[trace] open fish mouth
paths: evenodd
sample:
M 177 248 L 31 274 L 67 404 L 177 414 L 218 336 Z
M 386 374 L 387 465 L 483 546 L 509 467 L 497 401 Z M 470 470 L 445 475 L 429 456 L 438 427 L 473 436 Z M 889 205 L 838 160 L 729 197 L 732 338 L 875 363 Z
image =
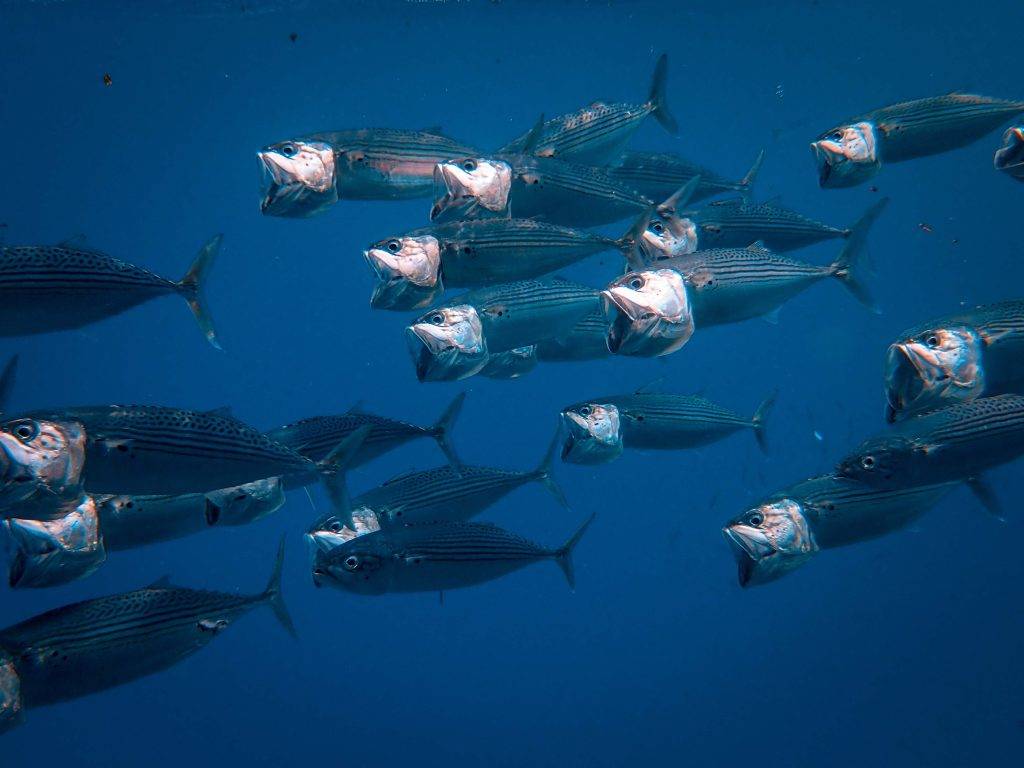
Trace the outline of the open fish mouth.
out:
M 1024 180 L 1024 127 L 1014 126 L 1005 133 L 1003 146 L 995 152 L 994 165 L 997 170 L 1003 171 L 1020 180 Z
M 467 354 L 432 331 L 430 325 L 418 324 L 406 329 L 407 346 L 414 363 L 417 377 L 420 382 L 437 381 L 454 381 L 469 377 L 480 371 L 487 363 L 489 356 L 485 350 L 478 354 Z
M 917 403 L 924 393 L 925 387 L 921 363 L 901 344 L 894 344 L 889 347 L 886 363 L 886 390 L 887 404 L 886 419 L 888 423 L 894 423 L 906 409 Z
M 455 191 L 459 186 L 456 179 L 452 178 L 451 170 L 443 164 L 438 164 L 434 169 L 433 176 L 434 202 L 430 211 L 429 220 L 434 221 L 442 217 L 446 220 L 452 218 L 456 218 L 458 214 L 469 215 L 476 203 L 476 197 L 468 193 L 460 194 Z
M 745 587 L 770 581 L 782 574 L 775 574 L 771 566 L 772 561 L 778 556 L 777 552 L 763 535 L 759 532 L 746 526 L 731 525 L 722 530 L 733 553 L 737 566 L 737 574 L 739 585 Z
M 422 287 L 405 280 L 399 279 L 380 280 L 375 284 L 370 301 L 371 308 L 384 310 L 403 311 L 427 308 L 436 302 L 443 292 L 443 288 L 435 287 Z
M 737 566 L 737 577 L 740 587 L 748 587 L 754 575 L 758 563 L 748 549 L 744 539 L 729 528 L 725 528 L 724 534 L 732 552 Z
M 290 177 L 275 162 L 273 153 L 262 151 L 256 154 L 260 161 L 262 194 L 260 202 L 260 210 L 263 215 L 280 217 L 303 218 L 315 215 L 339 200 L 334 186 L 318 191 Z
M 666 318 L 651 310 L 635 303 L 612 287 L 601 292 L 602 309 L 609 321 L 606 343 L 610 353 L 629 356 L 654 357 L 669 354 L 684 346 L 692 335 L 694 328 L 692 316 L 687 305 L 678 319 Z

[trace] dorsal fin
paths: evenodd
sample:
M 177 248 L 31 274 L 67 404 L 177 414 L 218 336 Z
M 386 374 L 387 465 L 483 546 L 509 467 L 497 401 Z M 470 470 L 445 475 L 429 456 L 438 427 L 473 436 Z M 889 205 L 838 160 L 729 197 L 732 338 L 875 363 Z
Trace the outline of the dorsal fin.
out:
M 169 589 L 173 587 L 170 580 L 170 576 L 165 574 L 157 579 L 146 587 L 148 589 Z
M 525 155 L 529 155 L 534 153 L 538 146 L 543 133 L 545 119 L 543 112 L 533 127 L 523 140 L 523 144 L 521 154 Z
M 752 253 L 769 253 L 771 252 L 769 248 L 767 248 L 762 240 L 756 240 L 744 249 Z
M 761 202 L 760 205 L 771 207 L 780 207 L 782 199 L 782 194 L 777 194 Z
M 225 405 L 216 408 L 210 409 L 204 412 L 208 415 L 216 416 L 224 418 L 234 418 L 233 415 L 231 406 Z
M 634 393 L 636 395 L 653 393 L 655 389 L 661 386 L 665 380 L 665 376 L 660 376 L 642 385 L 635 390 Z
M 87 241 L 84 233 L 78 233 L 58 242 L 57 247 L 82 250 L 87 248 Z
M 423 133 L 438 135 L 440 135 L 444 132 L 442 126 L 438 125 L 433 125 L 421 129 Z
M 344 415 L 356 415 L 364 413 L 363 408 L 363 400 L 357 400 L 345 413 Z

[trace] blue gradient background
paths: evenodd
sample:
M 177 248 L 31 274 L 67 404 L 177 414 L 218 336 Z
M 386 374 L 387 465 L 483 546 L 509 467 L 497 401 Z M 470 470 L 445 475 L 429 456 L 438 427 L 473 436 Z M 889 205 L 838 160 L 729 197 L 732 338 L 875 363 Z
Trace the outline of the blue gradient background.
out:
M 635 147 L 679 152 L 727 175 L 742 176 L 761 146 L 769 152 L 756 192 L 836 225 L 851 223 L 878 196 L 867 189 L 819 191 L 807 143 L 840 118 L 899 100 L 960 89 L 1023 98 L 1019 55 L 1024 3 L 844 2 L 610 3 L 242 3 L 16 3 L 0 0 L 0 213 L 10 243 L 51 243 L 82 233 L 92 246 L 177 278 L 211 233 L 226 235 L 207 293 L 227 353 L 207 347 L 182 301 L 166 298 L 78 332 L 0 341 L 0 356 L 23 355 L 14 408 L 131 401 L 207 409 L 230 404 L 238 417 L 267 428 L 305 415 L 344 411 L 356 401 L 382 414 L 430 424 L 459 388 L 470 392 L 454 440 L 466 461 L 531 468 L 543 452 L 562 406 L 586 396 L 629 390 L 663 375 L 669 390 L 697 391 L 745 413 L 776 387 L 782 392 L 768 430 L 773 454 L 765 459 L 746 433 L 694 452 L 629 454 L 609 466 L 557 468 L 574 512 L 562 512 L 538 485 L 519 490 L 482 516 L 544 543 L 559 544 L 591 510 L 599 517 L 577 550 L 577 593 L 546 563 L 439 601 L 432 594 L 363 598 L 312 587 L 300 534 L 317 514 L 299 491 L 276 516 L 255 525 L 114 556 L 93 578 L 56 590 L 0 593 L 0 626 L 71 601 L 140 587 L 167 572 L 181 585 L 252 592 L 264 586 L 278 535 L 289 535 L 284 591 L 302 638 L 292 642 L 264 609 L 246 617 L 203 651 L 161 675 L 72 703 L 28 712 L 27 723 L 0 740 L 0 763 L 21 766 L 421 765 L 1018 766 L 1023 739 L 1020 464 L 992 473 L 1011 519 L 994 523 L 965 491 L 956 491 L 910 530 L 855 548 L 831 551 L 781 582 L 742 592 L 719 526 L 765 492 L 828 468 L 852 443 L 882 427 L 881 361 L 886 343 L 902 328 L 962 306 L 1021 296 L 1021 187 L 991 170 L 998 134 L 958 152 L 884 169 L 875 183 L 893 201 L 870 238 L 881 316 L 870 316 L 836 283 L 817 285 L 785 307 L 777 327 L 759 321 L 699 332 L 685 350 L 664 360 L 620 360 L 542 367 L 522 381 L 418 385 L 400 333 L 406 314 L 370 312 L 371 277 L 359 254 L 367 242 L 425 223 L 429 202 L 342 203 L 312 221 L 261 218 L 255 150 L 274 140 L 322 129 L 441 126 L 454 137 L 489 149 L 530 127 L 541 111 L 553 116 L 596 99 L 642 100 L 657 53 L 670 53 L 669 100 L 682 128 L 676 139 L 652 122 L 638 133 Z M 412 444 L 352 474 L 354 491 L 442 459 L 430 441 Z M 599 286 L 616 267 L 595 259 L 565 274 Z M 839 248 L 827 243 L 800 255 L 825 264 Z

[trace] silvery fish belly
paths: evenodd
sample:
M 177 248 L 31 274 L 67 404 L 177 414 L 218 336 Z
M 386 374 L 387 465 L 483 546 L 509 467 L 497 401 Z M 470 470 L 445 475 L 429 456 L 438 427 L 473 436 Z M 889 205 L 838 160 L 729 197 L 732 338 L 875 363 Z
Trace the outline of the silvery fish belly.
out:
M 703 200 L 724 193 L 750 193 L 764 157 L 763 150 L 744 178 L 737 180 L 729 179 L 672 153 L 660 153 L 629 150 L 625 152 L 617 165 L 608 168 L 609 175 L 652 200 L 664 200 L 695 178 L 699 180 L 690 197 L 691 202 Z
M 0 649 L 0 735 L 22 723 L 24 718 L 23 706 L 20 687 L 20 680 L 12 659 Z
M 887 421 L 892 421 L 938 408 L 951 403 L 972 400 L 983 396 L 1007 393 L 1024 393 L 1024 301 L 1012 300 L 977 308 L 936 319 L 904 331 L 889 347 L 886 358 L 885 385 L 887 400 Z
M 1002 147 L 996 151 L 993 162 L 996 169 L 1019 181 L 1024 181 L 1024 126 L 1014 126 L 1005 132 Z
M 955 404 L 898 422 L 888 432 L 866 440 L 838 464 L 837 474 L 880 487 L 895 487 L 930 484 L 975 478 L 989 468 L 1014 460 L 1024 451 L 1024 395 L 998 395 Z
M 992 132 L 1015 116 L 1024 113 L 1024 102 L 1004 100 L 970 94 L 952 93 L 946 95 L 904 102 L 883 108 L 852 118 L 821 134 L 811 146 L 818 168 L 820 187 L 825 188 L 851 187 L 863 183 L 877 174 L 883 164 L 903 161 L 940 153 L 966 146 Z
M 13 518 L 3 521 L 16 547 L 9 569 L 9 583 L 12 588 L 42 588 L 62 585 L 89 576 L 105 562 L 106 554 L 96 502 L 91 496 L 85 495 L 76 503 L 69 503 L 63 516 L 57 519 L 44 521 Z
M 27 419 L 17 419 L 0 424 L 0 518 L 15 516 L 34 519 L 51 519 L 61 516 L 67 503 L 78 499 L 81 489 L 82 473 L 86 457 L 86 436 L 80 424 L 67 421 L 39 421 Z
M 679 130 L 676 122 L 669 112 L 665 97 L 665 89 L 667 74 L 667 55 L 663 54 L 657 62 L 646 102 L 639 104 L 595 102 L 575 112 L 550 119 L 543 123 L 537 136 L 531 131 L 507 144 L 499 151 L 504 154 L 525 152 L 528 144 L 533 142 L 532 152 L 538 156 L 571 159 L 575 162 L 598 164 L 615 161 L 644 120 L 651 114 L 670 133 L 675 134 Z
M 26 707 L 52 704 L 108 689 L 168 668 L 206 645 L 237 619 L 258 605 L 268 604 L 288 630 L 294 632 L 280 596 L 280 575 L 281 551 L 274 574 L 265 593 L 251 596 L 188 589 L 168 585 L 165 579 L 141 590 L 88 600 L 54 609 L 0 631 L 0 647 L 8 651 L 20 679 L 22 700 Z
M 36 431 L 55 421 L 77 423 L 86 434 L 86 454 L 83 481 L 85 489 L 93 494 L 170 495 L 207 492 L 276 476 L 315 477 L 318 471 L 316 464 L 232 417 L 215 412 L 198 412 L 158 406 L 95 406 L 68 409 L 57 413 L 36 413 L 3 425 L 5 431 L 22 429 Z
M 487 364 L 478 374 L 488 378 L 509 380 L 522 377 L 531 372 L 537 366 L 536 345 L 531 345 L 497 353 L 491 353 Z
M 808 479 L 775 493 L 729 522 L 723 531 L 736 559 L 738 580 L 743 587 L 771 582 L 802 566 L 820 550 L 857 543 L 899 530 L 933 506 L 939 499 L 955 487 L 956 483 L 892 489 L 878 488 L 850 479 L 830 475 Z
M 539 362 L 564 362 L 603 359 L 610 355 L 606 339 L 610 324 L 602 311 L 589 314 L 579 321 L 567 334 L 540 342 L 536 346 L 535 356 Z
M 476 150 L 435 132 L 376 128 L 323 133 L 279 142 L 266 147 L 257 154 L 264 174 L 261 209 L 265 216 L 306 217 L 322 211 L 340 199 L 389 200 L 429 196 L 433 187 L 433 173 L 436 165 L 447 160 L 477 154 Z

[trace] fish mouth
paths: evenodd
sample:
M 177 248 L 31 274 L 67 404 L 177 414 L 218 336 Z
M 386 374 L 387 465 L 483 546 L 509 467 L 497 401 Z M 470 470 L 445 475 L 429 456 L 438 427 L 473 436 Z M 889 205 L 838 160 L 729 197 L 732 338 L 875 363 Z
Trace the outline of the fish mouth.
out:
M 997 170 L 1010 172 L 1015 178 L 1024 179 L 1024 127 L 1011 127 L 1004 136 L 1004 146 L 997 150 L 994 157 L 994 165 Z
M 436 221 L 441 217 L 452 218 L 458 211 L 470 209 L 476 198 L 471 195 L 456 195 L 455 190 L 459 187 L 458 180 L 445 164 L 437 164 L 433 172 L 434 201 L 429 216 L 430 221 Z
M 454 381 L 469 377 L 478 372 L 486 365 L 489 356 L 485 353 L 475 356 L 465 354 L 428 324 L 417 324 L 406 329 L 407 346 L 414 363 L 417 377 L 420 382 L 443 381 Z
M 845 158 L 841 155 L 836 154 L 825 146 L 822 141 L 811 142 L 810 147 L 818 168 L 818 179 L 820 188 L 828 188 L 833 175 L 833 167 L 835 163 L 842 162 Z
M 319 192 L 292 178 L 277 164 L 273 152 L 261 151 L 256 153 L 260 162 L 262 195 L 260 201 L 261 215 L 290 218 L 307 218 L 322 211 L 338 200 L 337 192 L 333 184 L 328 192 Z
M 723 529 L 723 533 L 733 553 L 737 567 L 738 584 L 744 588 L 764 581 L 760 578 L 762 565 L 766 559 L 774 556 L 774 551 L 763 537 L 751 535 L 745 525 L 741 531 L 738 526 L 729 526 Z
M 889 424 L 894 423 L 901 416 L 903 411 L 916 402 L 925 392 L 925 383 L 923 373 L 923 363 L 903 344 L 894 344 L 889 347 L 886 363 L 886 392 L 887 402 L 886 419 Z
M 602 309 L 609 323 L 606 339 L 608 350 L 613 354 L 642 357 L 656 357 L 670 354 L 685 345 L 693 333 L 692 318 L 688 312 L 677 321 L 668 319 L 645 307 L 635 303 L 627 296 L 621 295 L 616 287 L 600 292 Z

